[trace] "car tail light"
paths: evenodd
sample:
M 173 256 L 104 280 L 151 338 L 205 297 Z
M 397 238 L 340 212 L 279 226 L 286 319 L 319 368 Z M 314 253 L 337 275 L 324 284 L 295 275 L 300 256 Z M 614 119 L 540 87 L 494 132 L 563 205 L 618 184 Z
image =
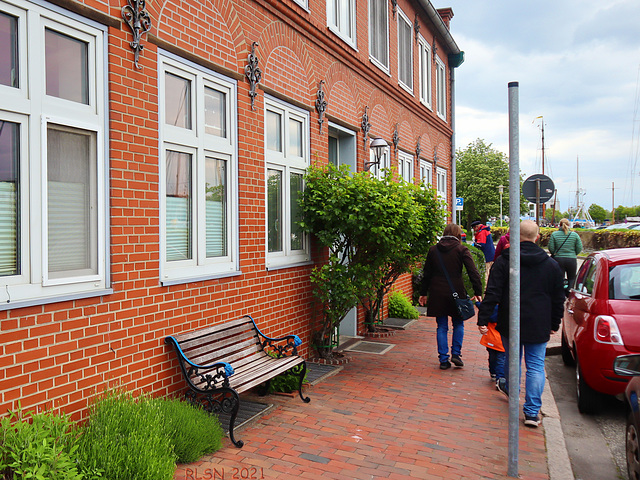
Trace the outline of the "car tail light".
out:
M 597 342 L 609 344 L 623 345 L 622 337 L 614 317 L 602 315 L 596 318 L 595 325 L 594 335 Z

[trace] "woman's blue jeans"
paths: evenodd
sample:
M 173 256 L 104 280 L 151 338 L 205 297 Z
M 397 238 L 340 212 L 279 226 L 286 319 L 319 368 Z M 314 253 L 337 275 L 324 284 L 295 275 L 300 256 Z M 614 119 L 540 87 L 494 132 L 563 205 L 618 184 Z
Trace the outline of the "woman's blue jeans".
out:
M 542 343 L 521 343 L 519 355 L 519 364 L 521 364 L 523 353 L 526 367 L 525 392 L 525 401 L 523 407 L 523 411 L 526 416 L 535 417 L 539 414 L 542 403 L 541 399 L 545 384 L 545 359 L 547 342 Z M 505 337 L 501 337 L 505 351 L 505 376 L 507 380 L 507 387 L 509 378 L 509 339 Z M 521 365 L 520 367 L 520 378 L 521 376 Z
M 442 363 L 449 360 L 448 338 L 449 316 L 441 316 L 436 318 L 437 326 L 437 344 L 439 357 L 439 361 Z M 464 335 L 464 322 L 462 319 L 453 317 L 452 322 L 453 328 L 451 350 L 451 355 L 455 355 L 460 356 Z

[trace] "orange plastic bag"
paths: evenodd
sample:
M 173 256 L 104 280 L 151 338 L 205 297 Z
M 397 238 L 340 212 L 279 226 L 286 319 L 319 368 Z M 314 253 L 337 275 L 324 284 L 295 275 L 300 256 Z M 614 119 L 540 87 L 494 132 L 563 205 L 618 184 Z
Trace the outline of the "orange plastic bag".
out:
M 488 332 L 482 335 L 480 339 L 480 343 L 484 346 L 491 349 L 502 352 L 505 352 L 502 342 L 500 333 L 495 329 L 496 323 L 488 323 Z

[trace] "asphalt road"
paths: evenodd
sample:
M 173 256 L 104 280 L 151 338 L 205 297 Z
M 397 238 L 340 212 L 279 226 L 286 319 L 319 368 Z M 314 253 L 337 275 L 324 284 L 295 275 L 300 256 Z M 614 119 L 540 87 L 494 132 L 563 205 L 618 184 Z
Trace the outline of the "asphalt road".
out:
M 574 474 L 576 480 L 628 480 L 626 469 L 625 448 L 625 430 L 626 424 L 624 404 L 612 396 L 608 398 L 601 413 L 594 415 L 584 415 L 578 412 L 575 389 L 576 383 L 575 368 L 565 366 L 560 355 L 546 357 L 546 366 L 549 383 L 557 405 L 568 452 Z

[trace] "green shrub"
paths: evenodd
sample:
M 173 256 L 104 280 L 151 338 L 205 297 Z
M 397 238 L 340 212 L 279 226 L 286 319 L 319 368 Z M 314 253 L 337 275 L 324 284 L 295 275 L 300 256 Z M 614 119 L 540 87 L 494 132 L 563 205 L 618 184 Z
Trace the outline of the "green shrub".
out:
M 211 415 L 201 408 L 197 408 L 186 402 L 176 399 L 167 399 L 159 402 L 164 421 L 165 427 L 171 441 L 178 463 L 192 463 L 206 454 L 219 450 L 222 445 L 222 438 L 224 434 L 217 416 Z
M 267 393 L 279 392 L 286 393 L 290 393 L 298 390 L 300 377 L 298 368 L 302 368 L 301 365 L 291 370 L 287 371 L 271 379 L 268 383 Z M 266 352 L 273 357 L 277 357 L 277 352 Z M 303 383 L 307 382 L 307 373 L 306 371 L 303 379 Z
M 388 297 L 388 315 L 393 318 L 412 319 L 417 319 L 419 316 L 419 312 L 404 295 L 401 291 L 392 291 Z
M 89 480 L 99 477 L 101 472 L 94 470 L 92 475 L 87 469 L 83 470 L 77 459 L 78 437 L 71 421 L 66 415 L 56 415 L 50 412 L 39 413 L 27 412 L 23 415 L 20 411 L 14 412 L 10 411 L 8 417 L 3 418 L 0 422 L 0 477 L 8 479 L 65 480 Z
M 95 403 L 91 405 L 89 419 L 79 440 L 79 455 L 83 463 L 92 468 L 104 470 L 104 478 L 111 480 L 172 480 L 174 476 L 176 457 L 164 424 L 164 418 L 159 401 L 146 396 L 135 399 L 131 393 L 115 391 L 108 391 L 101 395 Z

